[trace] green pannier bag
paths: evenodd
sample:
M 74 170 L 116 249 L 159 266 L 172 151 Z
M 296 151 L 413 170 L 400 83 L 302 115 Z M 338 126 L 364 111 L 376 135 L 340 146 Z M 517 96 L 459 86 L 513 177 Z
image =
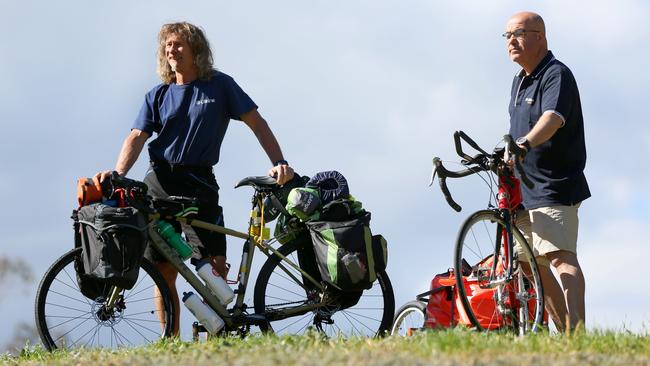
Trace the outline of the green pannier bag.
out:
M 274 236 L 277 241 L 281 244 L 286 244 L 296 239 L 307 231 L 305 226 L 298 218 L 281 214 L 280 214 L 274 229 Z
M 310 232 L 316 260 L 322 279 L 342 291 L 357 291 L 370 288 L 376 279 L 376 274 L 385 270 L 387 262 L 387 247 L 386 240 L 380 235 L 373 236 L 369 226 L 371 214 L 362 209 L 359 201 L 349 200 L 336 200 L 322 206 L 320 219 L 305 222 Z

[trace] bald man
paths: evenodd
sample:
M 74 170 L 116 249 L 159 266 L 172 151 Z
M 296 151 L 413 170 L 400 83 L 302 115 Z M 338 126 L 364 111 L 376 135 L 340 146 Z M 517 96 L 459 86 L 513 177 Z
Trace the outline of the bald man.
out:
M 517 216 L 517 224 L 536 253 L 545 293 L 546 308 L 559 331 L 584 327 L 585 315 L 585 281 L 577 256 L 578 209 L 582 201 L 592 196 L 583 172 L 586 160 L 583 119 L 579 94 L 576 82 L 571 71 L 548 50 L 544 20 L 539 15 L 531 12 L 521 12 L 512 16 L 507 23 L 504 35 L 509 57 L 523 68 L 514 76 L 509 107 L 510 121 L 510 134 L 517 139 L 517 144 L 528 151 L 523 163 L 524 168 L 534 184 L 532 190 L 522 185 L 523 209 Z M 560 284 L 551 271 L 551 264 L 559 274 Z

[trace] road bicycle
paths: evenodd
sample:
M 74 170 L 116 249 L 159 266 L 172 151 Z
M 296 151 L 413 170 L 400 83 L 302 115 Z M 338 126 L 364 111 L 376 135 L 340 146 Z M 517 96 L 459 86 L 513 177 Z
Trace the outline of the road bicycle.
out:
M 454 171 L 447 170 L 439 158 L 434 156 L 431 185 L 437 174 L 440 187 L 448 204 L 459 213 L 462 207 L 454 201 L 446 183 L 446 178 L 459 178 L 485 172 L 487 177 L 481 176 L 490 188 L 490 200 L 487 209 L 478 211 L 470 215 L 462 224 L 456 240 L 454 262 L 448 278 L 440 280 L 443 285 L 418 295 L 415 301 L 408 302 L 398 310 L 391 332 L 395 334 L 406 334 L 415 329 L 422 329 L 428 317 L 427 306 L 430 296 L 446 287 L 450 288 L 458 301 L 452 301 L 451 317 L 455 314 L 453 306 L 457 304 L 458 316 L 451 324 L 460 323 L 483 331 L 506 330 L 515 332 L 521 335 L 540 330 L 543 323 L 544 313 L 543 287 L 534 254 L 521 232 L 515 225 L 515 218 L 521 199 L 519 180 L 513 176 L 513 164 L 523 183 L 532 188 L 532 184 L 522 167 L 521 161 L 525 156 L 525 151 L 516 145 L 510 135 L 504 136 L 505 147 L 497 147 L 490 155 L 461 130 L 454 133 L 455 148 L 465 169 Z M 471 156 L 463 151 L 462 141 L 480 153 Z
M 171 197 L 164 199 L 151 199 L 144 194 L 146 187 L 144 183 L 113 175 L 112 185 L 124 189 L 127 206 L 134 206 L 149 216 L 149 243 L 165 257 L 211 309 L 223 319 L 225 325 L 219 334 L 247 335 L 254 326 L 265 332 L 273 332 L 281 334 L 300 334 L 312 329 L 330 336 L 382 336 L 389 330 L 394 312 L 394 297 L 392 285 L 385 271 L 379 272 L 373 286 L 351 301 L 349 295 L 333 288 L 321 280 L 318 271 L 309 273 L 300 266 L 300 250 L 306 245 L 311 246 L 311 240 L 295 240 L 279 246 L 278 238 L 270 238 L 265 215 L 265 202 L 280 205 L 277 192 L 280 188 L 272 177 L 264 176 L 247 177 L 239 182 L 235 188 L 246 186 L 254 188 L 248 232 L 241 232 L 191 218 L 191 212 L 195 212 L 196 200 L 184 197 Z M 174 314 L 179 311 L 171 300 L 170 291 L 162 276 L 151 262 L 143 258 L 137 283 L 129 290 L 114 287 L 107 290 L 106 298 L 87 299 L 80 292 L 73 263 L 81 254 L 81 248 L 75 248 L 56 260 L 46 272 L 38 288 L 35 307 L 36 325 L 42 341 L 47 349 L 86 347 L 113 348 L 146 344 L 172 335 Z M 190 225 L 244 240 L 235 293 L 236 297 L 230 309 L 223 305 L 156 230 L 156 222 L 162 219 Z M 268 257 L 261 267 L 255 284 L 252 305 L 244 303 L 256 248 Z M 157 310 L 154 305 L 154 287 L 159 290 L 164 306 Z

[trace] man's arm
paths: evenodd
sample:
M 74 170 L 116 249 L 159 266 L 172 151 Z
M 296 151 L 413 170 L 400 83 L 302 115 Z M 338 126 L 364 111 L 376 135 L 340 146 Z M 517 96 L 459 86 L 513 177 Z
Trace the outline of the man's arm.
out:
M 537 122 L 529 132 L 525 136 L 529 143 L 531 148 L 539 145 L 549 140 L 564 123 L 561 117 L 554 113 L 549 111 L 543 113 Z
M 124 141 L 115 167 L 115 171 L 122 176 L 126 175 L 138 158 L 143 148 L 146 141 L 150 136 L 148 133 L 137 129 L 132 129 L 130 133 Z M 99 180 L 103 181 L 106 177 L 110 175 L 110 171 L 98 172 Z
M 284 160 L 281 149 L 268 124 L 255 108 L 250 111 L 245 113 L 240 116 L 241 120 L 253 131 L 262 147 L 273 164 Z M 293 178 L 293 169 L 287 164 L 280 164 L 274 167 L 267 173 L 271 176 L 275 176 L 279 185 L 281 185 Z

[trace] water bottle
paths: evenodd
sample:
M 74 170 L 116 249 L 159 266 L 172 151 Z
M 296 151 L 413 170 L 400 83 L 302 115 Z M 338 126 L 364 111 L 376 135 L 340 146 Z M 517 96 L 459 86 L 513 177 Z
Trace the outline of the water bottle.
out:
M 212 266 L 208 260 L 204 259 L 197 264 L 196 269 L 198 276 L 204 280 L 207 286 L 223 305 L 226 305 L 232 301 L 235 297 L 234 292 L 230 286 L 227 283 Z
M 362 262 L 357 254 L 349 253 L 340 258 L 345 268 L 352 283 L 357 283 L 364 279 L 367 270 L 365 264 Z
M 209 306 L 202 302 L 200 298 L 192 292 L 184 292 L 182 300 L 184 304 L 207 330 L 211 334 L 215 334 L 224 327 L 225 323 Z
M 157 230 L 170 246 L 173 247 L 182 259 L 185 260 L 192 256 L 192 247 L 183 239 L 179 233 L 177 233 L 172 225 L 163 220 L 159 220 L 156 225 Z

